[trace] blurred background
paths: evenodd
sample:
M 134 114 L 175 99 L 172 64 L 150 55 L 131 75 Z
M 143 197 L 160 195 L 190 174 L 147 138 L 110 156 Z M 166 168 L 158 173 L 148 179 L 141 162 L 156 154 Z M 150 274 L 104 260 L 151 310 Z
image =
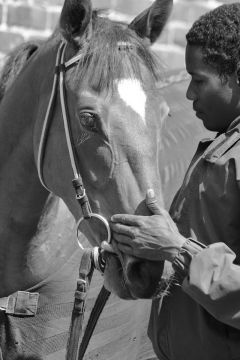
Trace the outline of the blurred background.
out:
M 65 0 L 0 0 L 0 59 L 3 59 L 5 54 L 21 42 L 37 38 L 43 39 L 49 36 L 57 24 L 62 5 Z M 224 3 L 234 2 L 234 0 L 174 0 L 174 8 L 169 22 L 158 42 L 154 45 L 154 49 L 161 57 L 164 63 L 171 69 L 184 68 L 184 58 L 185 34 L 193 22 L 202 14 L 211 9 Z M 108 14 L 110 18 L 128 22 L 152 3 L 152 0 L 92 0 L 94 8 L 103 9 L 109 9 Z

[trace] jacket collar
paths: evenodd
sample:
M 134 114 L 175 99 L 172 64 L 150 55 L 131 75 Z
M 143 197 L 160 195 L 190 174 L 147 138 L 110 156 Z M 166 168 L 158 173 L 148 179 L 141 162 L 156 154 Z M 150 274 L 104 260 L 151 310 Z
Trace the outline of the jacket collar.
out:
M 215 138 L 215 139 L 212 140 L 206 139 L 202 141 L 204 142 L 208 141 L 210 143 L 206 150 L 204 151 L 203 156 L 204 159 L 209 162 L 214 163 L 229 149 L 237 142 L 240 140 L 240 116 L 239 116 L 232 122 L 225 133 L 217 134 Z
M 229 126 L 226 132 L 226 134 L 229 134 L 235 131 L 236 131 L 240 132 L 240 116 L 238 116 Z

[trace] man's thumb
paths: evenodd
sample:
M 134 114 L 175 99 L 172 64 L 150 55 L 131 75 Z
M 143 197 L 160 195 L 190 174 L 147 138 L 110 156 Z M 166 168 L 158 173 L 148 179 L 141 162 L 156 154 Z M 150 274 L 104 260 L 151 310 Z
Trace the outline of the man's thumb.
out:
M 161 207 L 158 205 L 157 200 L 155 196 L 154 190 L 153 189 L 149 189 L 147 190 L 146 199 L 146 204 L 148 208 L 152 213 L 154 215 L 158 215 L 162 214 Z

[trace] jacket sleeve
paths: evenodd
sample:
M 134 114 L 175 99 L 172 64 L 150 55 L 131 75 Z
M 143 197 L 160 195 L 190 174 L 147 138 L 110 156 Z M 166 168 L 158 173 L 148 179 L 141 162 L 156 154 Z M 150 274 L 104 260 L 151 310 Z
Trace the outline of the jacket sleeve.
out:
M 189 268 L 189 274 L 184 280 L 182 286 L 183 290 L 218 320 L 240 330 L 240 266 L 234 264 L 233 262 L 236 256 L 230 248 L 225 243 L 215 243 L 202 250 L 192 258 Z

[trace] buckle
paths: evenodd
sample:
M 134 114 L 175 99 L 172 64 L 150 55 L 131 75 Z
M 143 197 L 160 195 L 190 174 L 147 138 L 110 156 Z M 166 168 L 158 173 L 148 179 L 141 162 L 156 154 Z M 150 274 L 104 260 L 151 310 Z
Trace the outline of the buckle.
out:
M 4 310 L 6 314 L 20 316 L 35 316 L 37 312 L 39 296 L 39 293 L 32 293 L 25 291 L 17 291 L 17 292 L 11 295 L 6 298 L 6 306 L 1 306 L 1 310 Z

